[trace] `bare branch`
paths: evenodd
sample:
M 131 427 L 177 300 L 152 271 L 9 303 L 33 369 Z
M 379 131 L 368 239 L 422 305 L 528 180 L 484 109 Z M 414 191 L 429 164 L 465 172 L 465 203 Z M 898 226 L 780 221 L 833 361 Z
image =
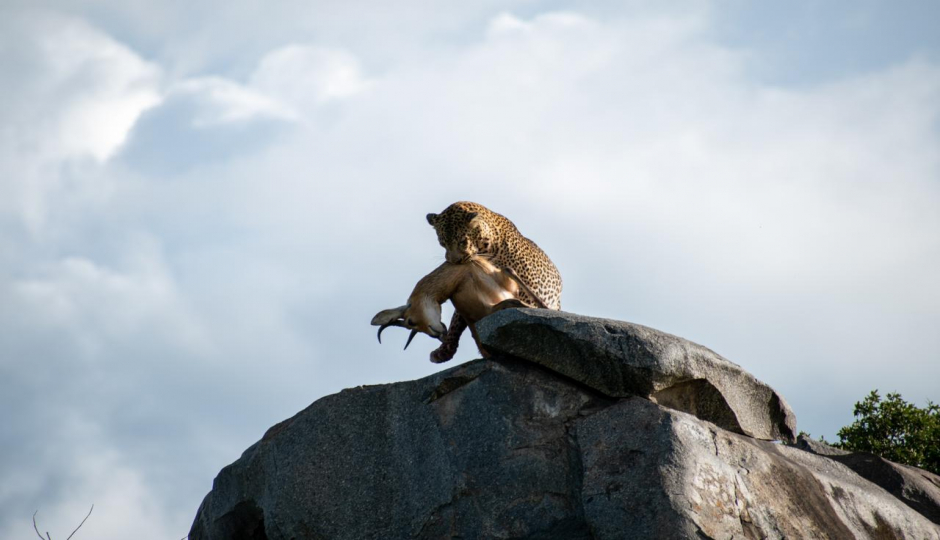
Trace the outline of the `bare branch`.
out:
M 38 514 L 38 510 L 33 514 L 32 518 L 34 529 L 40 540 L 51 540 L 50 532 L 46 532 L 45 538 L 39 531 L 36 520 L 36 515 Z M 92 504 L 91 508 L 88 513 L 78 526 L 71 533 L 66 540 L 71 540 L 72 536 L 81 528 L 90 516 L 94 508 L 94 504 Z
M 46 540 L 39 531 L 38 528 L 36 521 L 36 514 L 38 514 L 38 510 L 33 514 L 32 518 L 34 529 L 41 540 Z
M 92 504 L 88 514 L 85 517 L 82 521 L 76 528 L 67 538 L 66 540 L 71 540 L 72 536 L 79 530 L 91 514 L 93 510 L 94 506 L 94 504 Z

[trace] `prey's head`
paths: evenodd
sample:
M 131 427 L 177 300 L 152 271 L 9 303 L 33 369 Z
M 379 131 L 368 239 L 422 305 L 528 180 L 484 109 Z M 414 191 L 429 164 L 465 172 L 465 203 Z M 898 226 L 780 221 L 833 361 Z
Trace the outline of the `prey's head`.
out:
M 442 340 L 447 331 L 447 327 L 441 320 L 441 306 L 437 302 L 413 302 L 396 308 L 384 310 L 375 315 L 370 323 L 374 326 L 379 326 L 378 339 L 381 344 L 381 335 L 385 328 L 392 326 L 405 328 L 412 330 L 405 345 L 405 350 L 418 332 L 424 333 L 435 339 Z

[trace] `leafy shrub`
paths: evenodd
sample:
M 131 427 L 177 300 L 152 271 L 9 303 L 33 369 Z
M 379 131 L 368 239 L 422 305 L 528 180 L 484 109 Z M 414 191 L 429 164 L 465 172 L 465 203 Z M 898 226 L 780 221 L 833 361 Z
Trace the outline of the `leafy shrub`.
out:
M 899 393 L 888 393 L 883 401 L 880 397 L 877 390 L 873 390 L 864 400 L 855 404 L 854 410 L 855 422 L 838 431 L 839 442 L 832 445 L 848 451 L 869 452 L 895 462 L 915 466 L 940 475 L 940 406 L 928 400 L 926 408 L 920 408 L 902 399 Z

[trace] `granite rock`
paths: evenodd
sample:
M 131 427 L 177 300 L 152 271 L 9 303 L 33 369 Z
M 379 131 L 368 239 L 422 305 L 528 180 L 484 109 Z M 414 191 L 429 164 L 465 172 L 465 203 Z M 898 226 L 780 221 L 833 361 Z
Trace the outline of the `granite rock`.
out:
M 493 359 L 473 361 L 419 380 L 350 389 L 321 399 L 291 418 L 274 426 L 235 462 L 221 470 L 198 511 L 189 536 L 190 540 L 492 539 L 520 539 L 833 538 L 905 538 L 940 540 L 940 527 L 892 495 L 831 458 L 736 433 L 641 397 L 615 398 L 531 362 L 496 355 Z
M 642 396 L 668 407 L 687 412 L 730 431 L 761 439 L 793 441 L 796 431 L 796 417 L 782 396 L 739 366 L 704 347 L 679 337 L 637 324 L 540 309 L 507 309 L 486 317 L 477 323 L 476 328 L 481 343 L 487 350 L 520 358 L 539 364 L 611 397 Z
M 940 476 L 922 469 L 892 462 L 878 456 L 862 452 L 849 452 L 832 447 L 803 435 L 799 435 L 796 447 L 820 455 L 824 455 L 846 466 L 867 480 L 881 487 L 935 523 L 940 524 Z

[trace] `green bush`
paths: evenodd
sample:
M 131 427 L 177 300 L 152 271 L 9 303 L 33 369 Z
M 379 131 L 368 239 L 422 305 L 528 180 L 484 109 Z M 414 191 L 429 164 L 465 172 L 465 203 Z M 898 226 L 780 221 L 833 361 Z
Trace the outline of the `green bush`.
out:
M 899 393 L 888 393 L 883 401 L 875 389 L 862 401 L 855 404 L 854 413 L 856 421 L 838 431 L 839 442 L 832 445 L 845 450 L 868 452 L 895 462 L 915 466 L 940 475 L 940 406 L 928 400 L 926 408 L 919 408 L 903 400 Z

